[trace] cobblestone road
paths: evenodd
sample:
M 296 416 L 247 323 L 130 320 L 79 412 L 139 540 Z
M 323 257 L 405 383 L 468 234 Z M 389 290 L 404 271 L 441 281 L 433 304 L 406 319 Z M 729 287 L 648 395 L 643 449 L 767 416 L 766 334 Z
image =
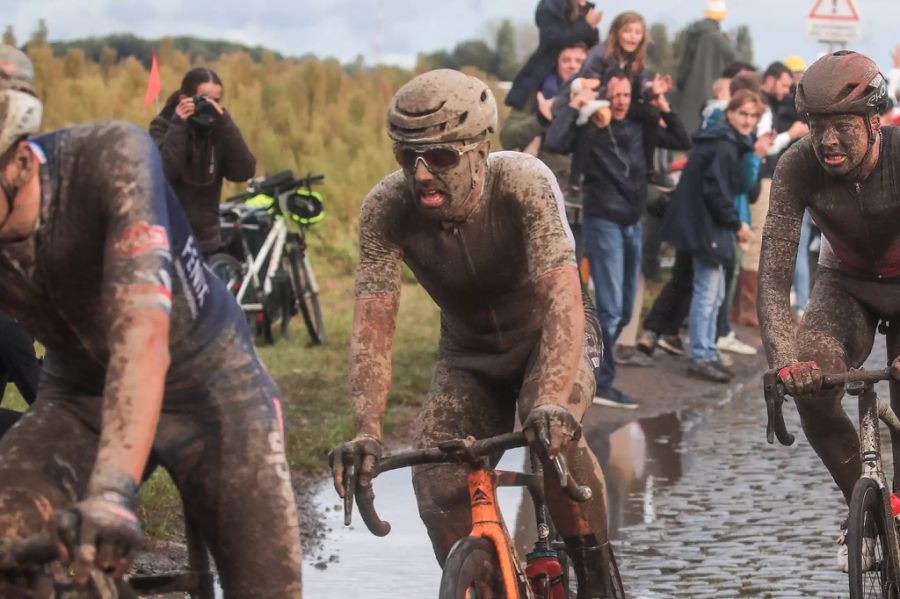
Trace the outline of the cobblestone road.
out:
M 835 569 L 836 535 L 847 510 L 836 487 L 803 436 L 793 404 L 784 406 L 789 428 L 798 438 L 794 446 L 767 445 L 764 434 L 765 412 L 759 387 L 746 388 L 732 399 L 706 411 L 680 414 L 678 427 L 668 427 L 682 437 L 673 441 L 670 433 L 654 431 L 654 420 L 641 422 L 645 440 L 645 471 L 634 479 L 623 512 L 617 549 L 630 597 L 637 598 L 827 598 L 848 596 L 846 576 Z M 870 367 L 884 364 L 883 339 L 879 337 Z M 878 387 L 879 397 L 887 397 L 887 389 Z M 855 406 L 845 402 L 855 419 Z

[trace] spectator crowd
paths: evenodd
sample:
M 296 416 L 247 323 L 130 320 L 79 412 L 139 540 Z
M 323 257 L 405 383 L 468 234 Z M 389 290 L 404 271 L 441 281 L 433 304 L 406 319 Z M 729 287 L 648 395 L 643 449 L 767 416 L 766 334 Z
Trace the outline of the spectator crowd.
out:
M 728 14 L 725 0 L 707 0 L 702 18 L 688 27 L 677 73 L 651 73 L 646 69 L 648 27 L 642 15 L 628 11 L 613 17 L 605 41 L 599 34 L 604 15 L 588 0 L 540 0 L 535 11 L 540 43 L 513 82 L 505 100 L 511 111 L 500 135 L 503 148 L 535 154 L 553 170 L 562 191 L 586 288 L 592 290 L 606 347 L 594 403 L 632 409 L 639 403 L 616 385 L 617 366 L 652 367 L 656 349 L 687 358 L 686 374 L 706 381 L 725 383 L 733 378 L 733 355 L 756 355 L 757 347 L 738 338 L 731 325 L 759 329 L 756 304 L 761 239 L 775 167 L 786 150 L 810 132 L 795 110 L 794 91 L 807 66 L 802 57 L 791 56 L 761 68 L 736 60 L 733 40 L 721 27 Z M 792 295 L 796 319 L 802 319 L 808 299 L 818 241 L 814 223 L 805 215 Z M 671 273 L 642 322 L 645 281 L 660 279 L 660 262 L 673 259 Z M 891 93 L 896 99 L 900 80 L 900 46 L 891 73 Z M 892 109 L 883 116 L 887 125 L 897 116 Z

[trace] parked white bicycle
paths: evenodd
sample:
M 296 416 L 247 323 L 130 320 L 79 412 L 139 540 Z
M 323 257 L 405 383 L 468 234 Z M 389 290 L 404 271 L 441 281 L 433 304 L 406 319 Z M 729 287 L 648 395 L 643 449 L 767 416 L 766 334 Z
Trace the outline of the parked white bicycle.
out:
M 267 343 L 274 343 L 276 336 L 287 337 L 291 317 L 300 312 L 313 344 L 324 343 L 324 326 L 318 297 L 319 289 L 306 249 L 306 229 L 324 218 L 324 207 L 320 194 L 312 190 L 312 186 L 325 180 L 323 175 L 309 175 L 298 180 L 290 170 L 264 178 L 258 178 L 251 181 L 246 192 L 230 198 L 219 207 L 223 244 L 220 250 L 208 258 L 208 266 L 232 291 L 258 335 Z

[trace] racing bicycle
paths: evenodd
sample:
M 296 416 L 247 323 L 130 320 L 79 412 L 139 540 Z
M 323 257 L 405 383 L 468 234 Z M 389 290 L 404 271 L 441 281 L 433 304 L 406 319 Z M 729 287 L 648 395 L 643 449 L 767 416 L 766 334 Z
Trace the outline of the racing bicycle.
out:
M 383 456 L 378 462 L 378 473 L 420 464 L 459 463 L 469 465 L 468 483 L 473 525 L 469 536 L 461 538 L 453 547 L 446 560 L 440 584 L 439 599 L 537 599 L 576 598 L 577 582 L 571 572 L 570 561 L 549 517 L 544 497 L 541 461 L 530 451 L 532 473 L 493 470 L 489 461 L 509 449 L 528 446 L 524 434 L 519 431 L 480 440 L 471 437 L 443 442 L 435 447 Z M 522 560 L 511 540 L 498 506 L 496 489 L 503 486 L 526 487 L 533 501 L 538 537 L 531 552 Z M 347 472 L 347 493 L 344 499 L 345 526 L 351 524 L 354 498 L 367 529 L 377 536 L 386 536 L 391 530 L 390 524 L 380 519 L 374 507 L 373 488 L 357 489 L 355 472 L 351 467 Z M 563 456 L 556 456 L 552 461 L 555 473 L 567 496 L 575 501 L 585 501 L 591 497 L 591 488 L 578 484 L 572 477 Z M 611 546 L 605 570 L 606 596 L 615 599 L 626 599 Z
M 208 258 L 207 263 L 211 271 L 224 281 L 242 308 L 255 331 L 267 344 L 275 343 L 276 336 L 287 337 L 291 317 L 300 312 L 312 343 L 317 345 L 324 343 L 325 335 L 317 282 L 307 251 L 305 228 L 323 219 L 324 209 L 319 195 L 311 187 L 325 180 L 323 175 L 310 175 L 297 179 L 291 171 L 285 171 L 266 178 L 258 178 L 251 181 L 246 192 L 230 198 L 220 206 L 220 221 L 223 243 L 219 251 Z
M 858 398 L 859 408 L 859 433 L 862 473 L 854 488 L 851 499 L 845 540 L 848 550 L 850 599 L 900 599 L 900 551 L 896 527 L 890 503 L 891 489 L 887 482 L 882 463 L 879 421 L 884 422 L 893 435 L 900 433 L 900 421 L 888 403 L 878 401 L 874 386 L 877 381 L 900 380 L 900 376 L 889 368 L 875 370 L 853 369 L 843 373 L 827 374 L 823 375 L 823 388 L 829 389 L 844 386 L 846 394 Z M 782 410 L 786 392 L 775 371 L 768 371 L 764 376 L 764 391 L 767 410 L 767 440 L 771 444 L 776 436 L 782 445 L 792 445 L 795 437 L 787 431 Z

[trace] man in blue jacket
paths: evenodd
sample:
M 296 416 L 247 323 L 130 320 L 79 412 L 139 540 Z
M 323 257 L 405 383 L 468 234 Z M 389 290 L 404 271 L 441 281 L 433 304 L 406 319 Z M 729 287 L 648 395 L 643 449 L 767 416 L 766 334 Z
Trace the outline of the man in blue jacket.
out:
M 583 231 L 586 257 L 588 257 L 605 347 L 613 348 L 622 329 L 629 322 L 636 292 L 641 260 L 641 239 L 640 220 L 647 200 L 647 174 L 642 137 L 641 124 L 627 117 L 632 102 L 632 83 L 622 71 L 612 71 L 606 80 L 605 97 L 610 103 L 610 118 L 598 111 L 584 126 L 575 125 L 580 109 L 596 99 L 597 93 L 587 89 L 573 94 L 569 106 L 563 106 L 555 116 L 545 138 L 545 146 L 548 151 L 563 153 L 574 152 L 574 163 L 583 175 L 584 213 Z M 677 150 L 689 150 L 690 140 L 679 118 L 672 112 L 664 94 L 651 101 L 660 111 L 665 126 L 659 128 L 657 146 Z M 598 382 L 595 403 L 612 407 L 635 408 L 636 402 L 614 386 L 615 366 L 612 351 L 604 352 L 604 360 Z

